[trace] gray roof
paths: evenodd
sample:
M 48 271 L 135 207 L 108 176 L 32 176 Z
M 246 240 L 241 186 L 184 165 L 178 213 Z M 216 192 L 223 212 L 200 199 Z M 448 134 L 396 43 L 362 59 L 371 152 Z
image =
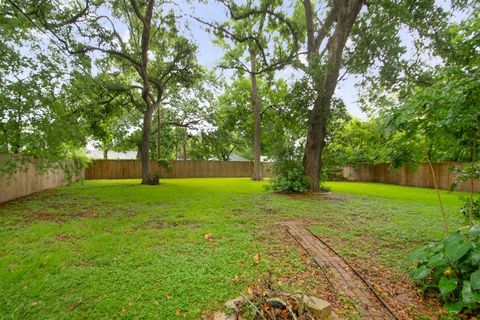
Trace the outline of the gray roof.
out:
M 107 153 L 107 158 L 110 159 L 137 159 L 137 151 L 132 150 L 132 151 L 121 152 L 109 151 Z M 103 159 L 103 150 L 94 149 L 92 150 L 87 150 L 87 156 L 91 159 Z

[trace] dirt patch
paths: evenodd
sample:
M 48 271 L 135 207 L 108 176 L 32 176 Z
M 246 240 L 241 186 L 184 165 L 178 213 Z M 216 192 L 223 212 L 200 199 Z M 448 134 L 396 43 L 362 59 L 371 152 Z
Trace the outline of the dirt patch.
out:
M 61 234 L 57 236 L 57 241 L 62 242 L 68 242 L 72 241 L 76 239 L 75 237 L 69 234 Z
M 232 211 L 234 215 L 239 216 L 245 215 L 248 214 L 248 211 L 247 211 L 243 209 L 233 209 Z
M 145 229 L 158 229 L 158 230 L 172 227 L 187 226 L 198 227 L 199 225 L 197 222 L 189 220 L 173 221 L 169 221 L 162 217 L 157 217 L 159 218 L 155 218 L 147 220 L 133 228 L 136 230 Z
M 418 293 L 418 289 L 407 275 L 401 275 L 393 274 L 392 271 L 375 263 L 373 259 L 357 259 L 351 263 L 354 267 L 375 289 L 388 304 L 393 308 L 400 319 L 414 319 L 418 318 L 419 314 L 427 315 L 433 318 L 438 317 L 438 311 L 441 306 L 441 304 L 437 297 L 430 297 L 426 298 Z
M 407 274 L 400 274 L 380 265 L 373 257 L 382 249 L 374 245 L 369 250 L 359 249 L 354 251 L 367 253 L 365 257 L 358 255 L 353 259 L 350 257 L 344 257 L 355 269 L 377 292 L 390 308 L 392 308 L 397 316 L 401 319 L 417 319 L 421 315 L 426 315 L 433 318 L 437 318 L 439 309 L 441 304 L 437 297 L 425 297 L 419 294 L 418 289 Z M 355 248 L 355 243 L 343 240 L 337 237 L 321 237 L 329 246 L 336 248 L 343 246 L 347 246 Z M 358 243 L 370 242 L 374 244 L 379 240 L 364 234 L 358 239 Z
M 45 210 L 39 210 L 30 215 L 24 217 L 22 222 L 25 224 L 29 224 L 38 221 L 45 221 L 52 222 L 63 223 L 71 219 L 78 218 L 98 218 L 98 208 L 95 206 L 81 208 L 77 208 L 71 205 L 64 207 L 56 205 L 57 206 L 49 207 Z M 53 212 L 49 213 L 50 212 L 53 207 Z
M 256 236 L 257 240 L 265 243 L 269 249 L 268 254 L 268 259 L 275 261 L 285 260 L 285 257 L 289 256 L 292 248 L 295 248 L 297 254 L 302 262 L 300 267 L 293 261 L 286 263 L 290 264 L 289 268 L 295 272 L 285 274 L 285 269 L 277 270 L 272 270 L 269 281 L 275 289 L 287 291 L 300 291 L 304 293 L 318 297 L 327 301 L 332 305 L 333 312 L 340 316 L 349 317 L 355 316 L 356 310 L 351 307 L 351 302 L 343 296 L 337 293 L 326 278 L 323 272 L 317 265 L 310 255 L 302 249 L 298 247 L 294 239 L 279 224 L 275 223 L 267 226 L 260 231 Z
M 346 201 L 347 197 L 344 195 L 334 193 L 330 192 L 309 192 L 307 193 L 291 193 L 285 194 L 288 196 L 293 199 L 300 200 L 325 200 L 342 201 Z

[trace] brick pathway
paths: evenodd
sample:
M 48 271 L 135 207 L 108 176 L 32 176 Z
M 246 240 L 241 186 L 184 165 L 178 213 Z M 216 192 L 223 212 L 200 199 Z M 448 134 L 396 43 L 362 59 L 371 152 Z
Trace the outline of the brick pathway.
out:
M 373 319 L 377 320 L 384 319 L 395 319 L 383 305 L 367 285 L 346 263 L 343 259 L 336 254 L 306 228 L 297 223 L 291 222 L 283 223 L 292 237 L 300 244 L 302 248 L 312 255 L 316 263 L 323 269 L 328 280 L 338 293 L 342 293 L 350 297 L 355 303 L 363 319 Z

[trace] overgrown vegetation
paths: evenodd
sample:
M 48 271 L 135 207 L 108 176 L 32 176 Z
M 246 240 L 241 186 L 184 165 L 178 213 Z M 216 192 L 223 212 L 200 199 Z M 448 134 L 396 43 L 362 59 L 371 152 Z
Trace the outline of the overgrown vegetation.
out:
M 416 268 L 412 272 L 412 277 L 420 283 L 424 290 L 434 289 L 439 291 L 441 299 L 446 302 L 444 307 L 446 311 L 456 314 L 465 309 L 466 312 L 475 315 L 480 309 L 480 225 L 460 230 L 440 241 L 431 243 L 415 251 L 409 258 L 418 261 Z
M 272 178 L 269 180 L 269 184 L 266 186 L 267 190 L 271 190 L 275 192 L 292 192 L 303 193 L 309 191 L 310 182 L 308 177 L 304 173 L 301 161 L 301 154 L 298 148 L 291 146 L 289 147 L 281 147 L 277 152 L 274 162 L 271 167 Z
M 474 199 L 472 203 L 471 199 L 468 197 L 463 197 L 463 204 L 460 210 L 460 213 L 464 216 L 467 221 L 471 215 L 473 218 L 478 219 L 480 218 L 480 199 Z
M 272 172 L 273 176 L 269 181 L 269 185 L 267 186 L 267 190 L 271 190 L 277 192 L 296 192 L 301 193 L 309 191 L 309 179 L 304 174 L 301 163 L 300 161 L 294 160 L 282 159 L 284 160 L 277 160 L 272 166 Z

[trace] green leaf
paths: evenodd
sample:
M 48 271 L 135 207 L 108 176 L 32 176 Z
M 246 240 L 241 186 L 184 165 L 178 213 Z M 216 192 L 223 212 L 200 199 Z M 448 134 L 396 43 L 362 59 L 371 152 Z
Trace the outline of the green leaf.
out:
M 473 227 L 469 230 L 469 236 L 473 238 L 479 238 L 480 236 L 480 225 L 477 225 Z
M 472 273 L 470 277 L 470 283 L 472 288 L 478 290 L 480 289 L 480 269 L 478 269 L 478 270 Z
M 445 295 L 446 294 L 450 293 L 456 289 L 458 282 L 459 281 L 455 278 L 450 278 L 442 277 L 439 282 L 438 285 L 438 287 L 441 293 Z
M 480 251 L 476 251 L 472 252 L 470 259 L 471 259 L 473 265 L 478 266 L 480 266 Z
M 463 308 L 463 306 L 464 306 L 462 301 L 459 301 L 455 303 L 447 303 L 444 305 L 444 309 L 450 313 L 455 314 L 459 313 Z
M 433 256 L 429 259 L 427 264 L 431 267 L 434 266 L 438 266 L 444 264 L 444 255 L 441 253 L 439 253 Z
M 462 295 L 462 299 L 465 305 L 466 304 L 471 304 L 475 302 L 474 294 L 473 294 L 471 286 L 469 281 L 465 281 L 463 282 Z
M 421 266 L 415 270 L 412 276 L 415 279 L 419 280 L 424 278 L 430 274 L 431 270 L 424 265 Z
M 422 247 L 412 252 L 407 258 L 410 261 L 419 261 L 423 260 L 429 256 L 429 253 L 427 252 L 425 247 Z
M 464 256 L 472 248 L 472 244 L 469 240 L 465 241 L 456 239 L 447 239 L 445 245 L 445 251 L 446 255 L 452 263 L 456 262 Z

